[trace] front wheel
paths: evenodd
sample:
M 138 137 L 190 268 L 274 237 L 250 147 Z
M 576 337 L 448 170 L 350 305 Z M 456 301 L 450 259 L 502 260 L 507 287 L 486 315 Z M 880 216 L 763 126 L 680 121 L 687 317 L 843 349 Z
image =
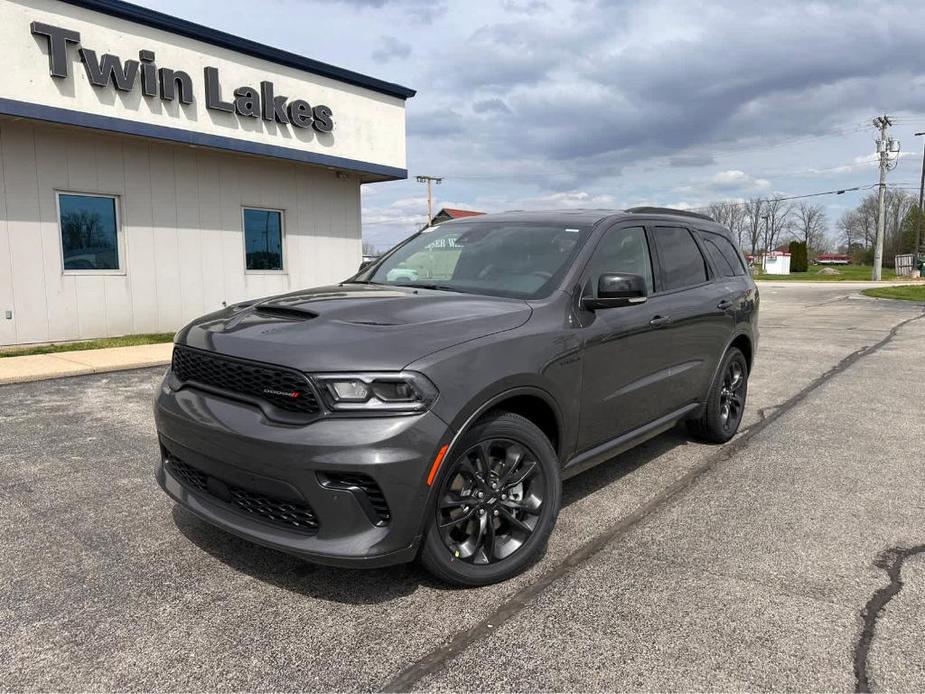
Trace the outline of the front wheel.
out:
M 746 402 L 748 385 L 748 364 L 743 354 L 738 348 L 732 347 L 726 353 L 715 381 L 712 385 L 701 416 L 688 422 L 688 428 L 697 438 L 714 443 L 724 443 L 735 435 L 741 422 Z
M 441 474 L 435 506 L 430 517 L 421 557 L 422 562 L 431 573 L 447 583 L 464 586 L 481 586 L 503 581 L 520 573 L 541 557 L 557 518 L 561 502 L 561 486 L 558 459 L 548 439 L 531 421 L 512 413 L 492 413 L 481 420 L 461 438 L 456 449 L 459 453 Z

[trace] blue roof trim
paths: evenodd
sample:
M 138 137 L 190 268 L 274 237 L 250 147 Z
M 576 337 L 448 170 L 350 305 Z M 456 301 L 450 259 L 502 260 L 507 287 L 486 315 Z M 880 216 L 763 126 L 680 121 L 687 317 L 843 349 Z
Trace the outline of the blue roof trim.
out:
M 415 90 L 264 45 L 253 41 L 119 0 L 62 0 L 67 3 L 197 40 L 332 79 L 402 99 L 408 99 L 417 94 Z
M 207 134 L 124 119 L 85 113 L 66 109 L 0 98 L 0 115 L 25 118 L 163 140 L 229 151 L 270 157 L 368 174 L 391 180 L 407 178 L 407 170 L 373 163 L 233 138 Z

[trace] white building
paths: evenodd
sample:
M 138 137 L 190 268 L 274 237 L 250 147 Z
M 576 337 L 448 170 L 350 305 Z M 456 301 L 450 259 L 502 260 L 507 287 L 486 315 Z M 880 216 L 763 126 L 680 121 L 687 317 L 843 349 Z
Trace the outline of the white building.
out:
M 192 318 L 237 301 L 342 280 L 356 271 L 361 259 L 360 184 L 405 178 L 405 102 L 412 90 L 268 47 L 116 0 L 0 0 L 0 345 L 59 341 L 175 330 Z
M 763 269 L 766 274 L 779 275 L 790 275 L 790 270 L 791 254 L 787 252 L 775 251 L 767 251 L 763 257 Z

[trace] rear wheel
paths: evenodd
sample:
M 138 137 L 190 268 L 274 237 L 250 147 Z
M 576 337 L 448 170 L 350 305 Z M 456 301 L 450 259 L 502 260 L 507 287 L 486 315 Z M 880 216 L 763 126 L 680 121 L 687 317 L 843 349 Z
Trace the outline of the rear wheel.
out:
M 732 347 L 726 353 L 716 379 L 711 388 L 701 416 L 688 422 L 688 428 L 696 437 L 712 443 L 724 443 L 733 437 L 737 431 L 741 422 L 746 402 L 748 383 L 748 364 L 743 354 L 738 348 Z
M 513 413 L 494 413 L 480 421 L 461 438 L 456 449 L 461 452 L 444 470 L 440 480 L 435 507 L 431 516 L 420 560 L 428 570 L 443 581 L 461 586 L 481 586 L 505 580 L 521 572 L 541 557 L 557 517 L 561 501 L 561 484 L 557 457 L 548 440 L 532 422 Z

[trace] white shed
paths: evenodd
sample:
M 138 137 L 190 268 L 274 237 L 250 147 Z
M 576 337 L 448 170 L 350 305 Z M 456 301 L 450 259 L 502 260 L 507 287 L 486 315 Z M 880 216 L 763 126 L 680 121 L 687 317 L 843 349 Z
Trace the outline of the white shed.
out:
M 790 275 L 790 270 L 791 254 L 786 252 L 776 251 L 770 251 L 765 254 L 763 258 L 763 266 L 765 274 L 784 275 Z

